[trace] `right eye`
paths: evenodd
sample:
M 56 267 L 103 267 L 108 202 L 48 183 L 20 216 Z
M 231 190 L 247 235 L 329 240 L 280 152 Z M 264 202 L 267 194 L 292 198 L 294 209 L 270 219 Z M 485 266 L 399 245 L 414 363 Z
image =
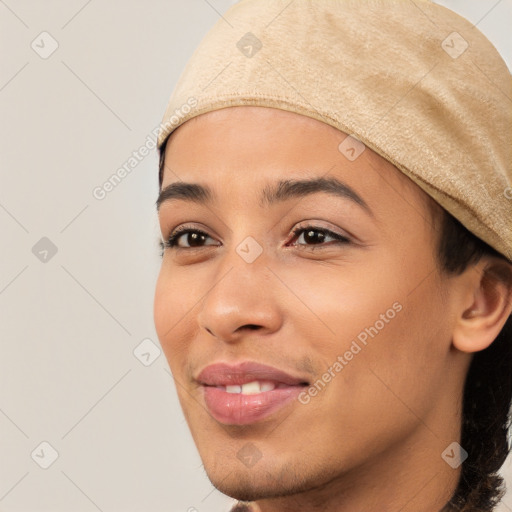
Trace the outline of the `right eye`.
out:
M 184 228 L 174 231 L 165 243 L 165 247 L 173 249 L 188 249 L 199 248 L 203 246 L 208 238 L 213 239 L 213 238 L 203 231 L 184 227 Z M 205 244 L 208 245 L 217 245 L 215 244 Z

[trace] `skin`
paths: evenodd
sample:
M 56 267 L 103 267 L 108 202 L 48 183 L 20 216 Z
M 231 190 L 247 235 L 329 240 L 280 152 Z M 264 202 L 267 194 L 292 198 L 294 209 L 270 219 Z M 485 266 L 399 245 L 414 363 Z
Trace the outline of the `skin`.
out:
M 459 441 L 461 401 L 464 379 L 473 353 L 491 344 L 510 313 L 510 288 L 486 277 L 492 261 L 483 261 L 457 277 L 448 277 L 439 270 L 435 255 L 437 236 L 426 194 L 396 168 L 368 148 L 354 161 L 349 161 L 337 148 L 347 135 L 326 124 L 294 113 L 262 107 L 233 107 L 197 116 L 176 130 L 167 144 L 163 188 L 179 180 L 209 185 L 219 198 L 205 205 L 182 200 L 164 202 L 159 209 L 159 222 L 164 241 L 180 225 L 204 231 L 209 235 L 201 248 L 165 248 L 155 293 L 154 312 L 156 330 L 176 382 L 180 403 L 210 480 L 221 492 L 241 500 L 255 500 L 262 512 L 323 511 L 437 512 L 443 508 L 456 488 L 459 473 L 440 457 L 453 441 Z M 201 388 L 193 378 L 210 363 L 249 360 L 274 366 L 313 384 L 349 349 L 353 340 L 397 303 L 403 307 L 322 390 L 306 404 L 295 400 L 264 420 L 245 426 L 223 425 L 207 412 Z M 364 200 L 373 214 L 349 200 L 322 192 L 265 206 L 258 202 L 262 188 L 279 180 L 322 177 L 341 179 Z M 339 233 L 349 238 L 349 243 L 339 243 L 328 236 L 320 245 L 291 230 L 309 225 Z M 255 261 L 247 264 L 234 249 L 249 235 L 264 249 Z M 243 464 L 236 453 L 250 442 L 262 456 L 251 468 Z M 185 247 L 190 239 L 184 234 L 179 242 Z

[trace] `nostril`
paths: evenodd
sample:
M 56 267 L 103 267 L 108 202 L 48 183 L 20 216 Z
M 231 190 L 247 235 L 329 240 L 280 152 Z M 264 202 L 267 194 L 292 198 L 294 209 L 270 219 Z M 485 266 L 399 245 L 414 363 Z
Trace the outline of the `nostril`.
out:
M 248 324 L 244 326 L 242 326 L 251 330 L 255 330 L 261 328 L 261 326 L 253 324 Z

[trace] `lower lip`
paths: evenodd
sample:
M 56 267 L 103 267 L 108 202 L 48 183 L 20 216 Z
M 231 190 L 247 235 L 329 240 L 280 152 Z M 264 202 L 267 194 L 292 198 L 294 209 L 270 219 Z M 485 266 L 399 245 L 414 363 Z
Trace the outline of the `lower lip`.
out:
M 216 420 L 224 424 L 239 425 L 251 424 L 269 416 L 283 407 L 288 403 L 297 397 L 304 388 L 303 386 L 290 386 L 250 395 L 246 395 L 239 393 L 229 393 L 219 388 L 212 386 L 203 386 L 206 405 L 209 411 Z

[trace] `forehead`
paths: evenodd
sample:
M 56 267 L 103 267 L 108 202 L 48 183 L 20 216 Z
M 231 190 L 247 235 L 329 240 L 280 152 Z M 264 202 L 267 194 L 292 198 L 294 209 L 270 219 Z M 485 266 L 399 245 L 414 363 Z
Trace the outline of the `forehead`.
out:
M 303 145 L 309 138 L 314 137 L 318 152 L 322 151 L 328 154 L 337 149 L 337 142 L 345 138 L 346 134 L 325 123 L 309 117 L 292 112 L 273 108 L 249 106 L 238 106 L 211 111 L 192 118 L 176 129 L 169 138 L 166 149 L 166 158 L 175 156 L 173 149 L 182 143 L 193 144 L 197 150 L 211 150 L 229 146 L 230 152 L 227 156 L 232 156 L 236 153 L 256 153 L 260 150 L 260 158 L 264 157 L 263 149 L 273 149 L 281 152 L 288 148 L 293 148 L 293 153 L 297 153 L 296 141 L 300 138 Z M 318 148 L 318 141 L 321 137 L 323 143 Z M 302 148 L 307 149 L 308 144 Z M 240 151 L 235 151 L 238 147 Z
M 392 164 L 370 149 L 364 147 L 359 157 L 351 162 L 343 151 L 348 135 L 324 122 L 292 112 L 264 107 L 242 106 L 217 110 L 194 117 L 176 129 L 169 138 L 165 150 L 162 186 L 181 180 L 221 185 L 251 182 L 254 195 L 271 182 L 278 179 L 320 176 L 341 178 L 361 192 L 363 197 L 375 195 L 398 199 L 425 219 L 425 210 L 430 212 L 438 206 L 428 195 Z

